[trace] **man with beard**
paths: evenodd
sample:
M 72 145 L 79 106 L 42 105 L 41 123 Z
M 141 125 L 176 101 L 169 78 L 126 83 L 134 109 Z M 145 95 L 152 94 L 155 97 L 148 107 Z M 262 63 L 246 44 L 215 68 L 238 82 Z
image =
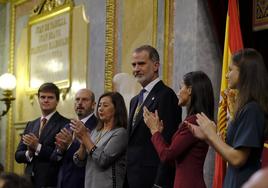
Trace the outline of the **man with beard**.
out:
M 145 124 L 143 118 L 143 107 L 146 106 L 151 112 L 155 112 L 157 110 L 159 117 L 162 120 L 165 127 L 162 134 L 166 141 L 170 142 L 172 136 L 177 129 L 178 126 L 181 121 L 181 109 L 178 105 L 178 100 L 176 95 L 173 90 L 165 85 L 159 78 L 159 72 L 160 62 L 159 55 L 156 49 L 148 45 L 144 45 L 134 50 L 132 57 L 132 71 L 134 76 L 143 88 L 139 94 L 133 98 L 131 100 L 130 104 L 128 129 L 129 137 L 127 152 L 127 176 L 124 187 L 132 188 L 143 188 L 162 187 L 169 188 L 173 187 L 172 183 L 174 180 L 174 169 L 170 168 L 167 164 L 160 163 L 158 155 L 151 141 L 151 135 L 150 131 Z
M 79 167 L 73 163 L 73 154 L 79 149 L 80 143 L 76 138 L 75 140 L 69 125 L 68 123 L 57 135 L 56 138 L 56 143 L 57 149 L 54 151 L 53 160 L 61 161 L 60 171 L 59 171 L 57 188 L 84 188 L 85 171 L 85 167 Z M 97 123 L 97 119 L 94 114 L 95 102 L 95 97 L 93 92 L 88 89 L 80 89 L 75 96 L 74 108 L 79 120 L 82 121 L 89 130 L 89 131 L 94 129 Z

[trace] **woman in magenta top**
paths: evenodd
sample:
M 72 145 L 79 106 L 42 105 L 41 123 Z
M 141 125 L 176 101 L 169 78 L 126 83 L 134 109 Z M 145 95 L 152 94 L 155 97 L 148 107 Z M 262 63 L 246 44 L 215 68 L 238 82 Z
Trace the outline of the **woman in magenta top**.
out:
M 173 135 L 171 144 L 167 143 L 162 136 L 161 133 L 165 126 L 163 122 L 159 118 L 157 112 L 150 112 L 145 107 L 143 116 L 146 124 L 150 130 L 152 135 L 151 141 L 152 141 L 161 161 L 176 161 L 176 174 L 174 182 L 174 188 L 204 188 L 206 187 L 203 176 L 203 167 L 208 148 L 207 143 L 194 137 L 188 128 L 186 123 L 182 122 L 179 126 L 177 132 Z M 179 99 L 179 105 L 187 107 L 187 116 L 184 121 L 197 125 L 195 113 L 205 112 L 204 113 L 213 120 L 214 112 L 214 96 L 211 81 L 205 73 L 201 71 L 196 71 L 194 72 L 190 72 L 183 76 L 183 80 L 180 85 L 180 89 L 177 95 Z

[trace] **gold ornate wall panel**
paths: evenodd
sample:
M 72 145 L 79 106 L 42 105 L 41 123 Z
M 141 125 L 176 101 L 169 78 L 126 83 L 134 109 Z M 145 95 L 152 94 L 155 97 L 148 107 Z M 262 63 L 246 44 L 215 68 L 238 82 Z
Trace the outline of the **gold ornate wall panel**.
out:
M 121 67 L 122 72 L 126 72 L 132 74 L 130 62 L 132 53 L 134 49 L 143 44 L 155 45 L 157 36 L 157 1 L 155 0 L 136 1 L 130 0 L 125 0 L 123 3 L 122 21 L 122 69 Z
M 106 21 L 105 52 L 105 91 L 111 91 L 113 87 L 112 84 L 112 77 L 119 72 L 115 68 L 119 60 L 121 63 L 120 72 L 124 72 L 132 74 L 130 62 L 132 53 L 135 48 L 143 44 L 149 44 L 155 46 L 162 46 L 163 50 L 163 69 L 162 67 L 163 80 L 169 85 L 171 85 L 173 64 L 173 50 L 174 38 L 173 34 L 174 0 L 164 2 L 164 7 L 158 7 L 158 1 L 156 0 L 135 1 L 129 0 L 120 1 L 112 0 L 106 0 Z M 164 33 L 158 34 L 158 11 L 164 11 Z M 117 57 L 117 53 L 118 45 L 121 45 L 121 49 L 122 59 L 118 60 Z M 118 41 L 117 36 L 120 29 L 117 27 L 122 27 L 121 41 Z M 164 44 L 159 44 L 157 42 L 158 38 L 163 36 L 164 40 Z M 118 15 L 123 16 L 121 17 L 122 23 L 118 26 Z M 122 7 L 121 12 L 118 13 L 118 6 Z
M 9 71 L 14 73 L 17 77 L 16 100 L 14 104 L 13 113 L 9 113 L 9 118 L 7 132 L 6 148 L 7 148 L 5 164 L 7 170 L 21 173 L 24 166 L 16 163 L 14 159 L 14 152 L 20 138 L 19 134 L 23 131 L 27 121 L 32 120 L 40 116 L 41 113 L 39 107 L 36 95 L 33 95 L 31 99 L 27 91 L 28 83 L 27 77 L 28 67 L 28 59 L 27 55 L 28 49 L 27 43 L 28 39 L 27 30 L 27 21 L 30 17 L 31 11 L 36 4 L 32 1 L 28 1 L 22 1 L 11 3 L 11 19 L 10 30 L 11 28 L 10 37 L 10 58 Z M 73 99 L 77 90 L 86 87 L 86 82 L 88 75 L 87 67 L 88 61 L 89 35 L 89 21 L 84 11 L 84 7 L 81 5 L 73 8 L 72 13 L 72 18 L 73 24 L 71 30 L 73 30 L 71 37 L 71 66 L 70 70 L 71 74 L 71 86 L 63 99 L 63 94 L 57 108 L 60 113 L 69 118 L 74 118 L 75 114 L 73 110 Z M 19 13 L 20 17 L 16 17 Z
M 170 1 L 165 1 L 165 16 L 164 20 L 165 24 L 164 31 L 164 55 L 163 62 L 164 60 L 163 66 L 163 70 L 162 74 L 163 76 L 163 80 L 166 84 L 171 86 L 172 85 L 173 71 L 172 72 L 173 67 L 174 55 L 173 56 L 174 48 L 174 32 L 173 28 L 174 24 L 174 0 L 168 0 Z
M 72 18 L 73 4 L 71 3 L 69 4 L 64 4 L 56 6 L 52 9 L 50 11 L 39 8 L 38 10 L 34 9 L 35 12 L 40 12 L 43 14 L 35 14 L 29 18 L 28 25 L 28 72 L 28 89 L 27 89 L 30 94 L 36 94 L 39 87 L 42 83 L 47 82 L 54 82 L 62 91 L 66 91 L 70 88 L 71 82 L 71 57 L 72 27 Z M 50 5 L 48 3 L 47 7 L 54 7 L 54 4 Z

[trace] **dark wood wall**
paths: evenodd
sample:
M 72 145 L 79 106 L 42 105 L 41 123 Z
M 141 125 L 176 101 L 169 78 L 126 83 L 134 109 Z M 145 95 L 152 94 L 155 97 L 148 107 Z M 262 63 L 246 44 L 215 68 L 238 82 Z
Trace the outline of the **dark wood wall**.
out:
M 254 48 L 260 52 L 263 56 L 267 67 L 268 67 L 268 29 L 259 31 L 253 31 L 252 26 L 253 3 L 253 0 L 239 0 L 240 22 L 241 29 L 244 46 L 246 48 Z M 209 10 L 210 13 L 213 19 L 215 31 L 216 34 L 220 45 L 221 50 L 223 51 L 224 43 L 225 27 L 226 17 L 228 6 L 228 0 L 208 0 Z

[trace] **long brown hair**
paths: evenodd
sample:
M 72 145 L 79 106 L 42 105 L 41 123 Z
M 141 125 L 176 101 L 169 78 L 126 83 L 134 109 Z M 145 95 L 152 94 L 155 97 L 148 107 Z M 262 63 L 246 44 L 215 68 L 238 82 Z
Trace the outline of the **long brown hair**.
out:
M 237 85 L 238 93 L 236 101 L 235 110 L 235 119 L 239 112 L 243 107 L 246 104 L 251 101 L 257 102 L 265 113 L 268 114 L 268 73 L 264 63 L 263 58 L 260 53 L 253 49 L 244 49 L 234 54 L 232 58 L 233 64 L 239 68 L 239 76 Z

